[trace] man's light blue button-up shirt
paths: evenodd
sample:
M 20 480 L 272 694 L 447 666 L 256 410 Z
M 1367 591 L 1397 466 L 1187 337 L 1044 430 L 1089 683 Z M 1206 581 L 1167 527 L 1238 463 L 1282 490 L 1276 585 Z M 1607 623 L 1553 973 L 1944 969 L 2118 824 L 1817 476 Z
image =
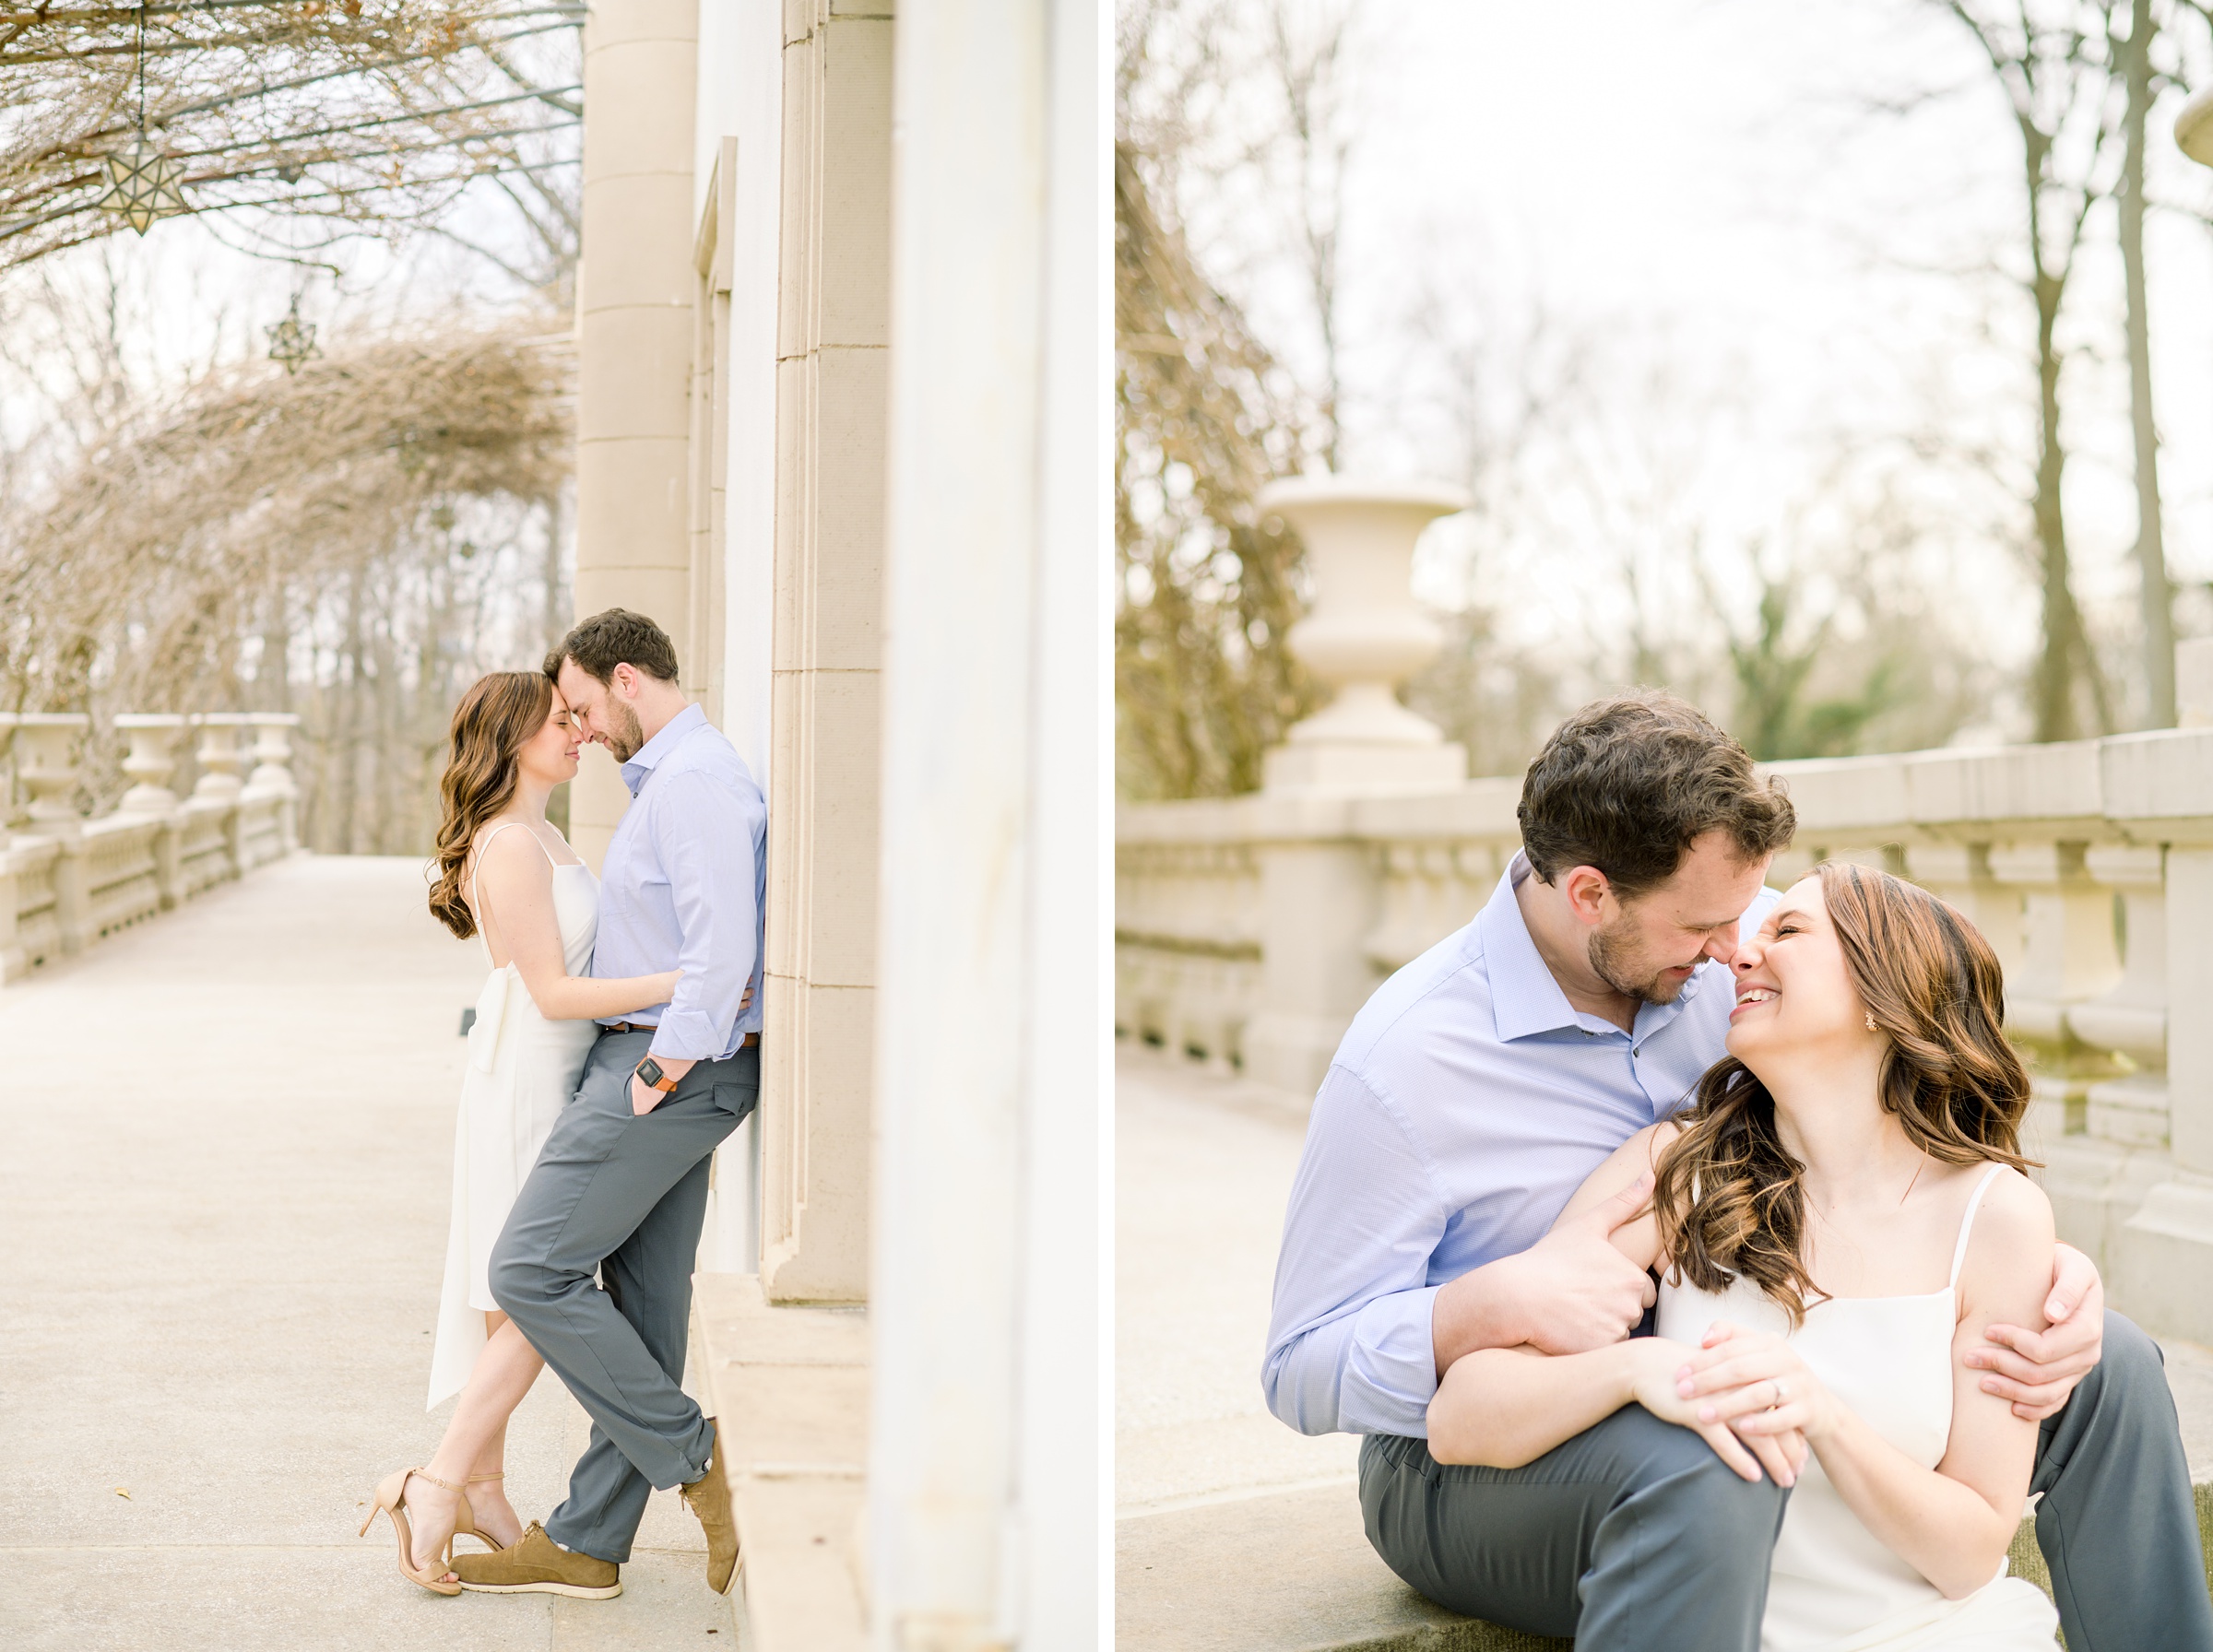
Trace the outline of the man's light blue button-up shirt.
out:
M 651 1054 L 680 1060 L 728 1056 L 763 1025 L 761 983 L 765 827 L 763 795 L 735 749 L 695 704 L 681 711 L 621 768 L 633 801 L 613 834 L 605 857 L 593 975 L 617 979 L 680 968 L 684 972 L 670 1003 L 605 1020 L 657 1022 Z M 752 1001 L 740 1013 L 740 1003 L 750 984 Z
M 1630 1032 L 1571 1007 L 1532 940 L 1514 892 L 1529 864 L 1519 855 L 1475 920 L 1390 977 L 1356 1016 L 1318 1094 L 1286 1215 L 1262 1383 L 1272 1411 L 1296 1430 L 1426 1435 L 1426 1409 L 1437 1387 L 1430 1314 L 1438 1287 L 1484 1264 L 1522 1251 L 1543 1235 L 1587 1174 L 1633 1133 L 1686 1105 L 1701 1074 L 1722 1056 L 1734 995 L 1725 965 L 1705 962 L 1669 1005 L 1641 1005 Z M 1741 924 L 1749 936 L 1778 896 L 1764 891 Z

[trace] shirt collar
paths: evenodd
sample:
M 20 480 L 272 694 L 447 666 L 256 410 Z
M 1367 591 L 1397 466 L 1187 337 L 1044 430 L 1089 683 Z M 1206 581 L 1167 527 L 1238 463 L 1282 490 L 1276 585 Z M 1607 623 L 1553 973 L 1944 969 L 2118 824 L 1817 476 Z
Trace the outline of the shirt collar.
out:
M 1497 1035 L 1502 1043 L 1541 1032 L 1572 1028 L 1619 1034 L 1620 1028 L 1578 1011 L 1566 997 L 1531 937 L 1515 892 L 1520 883 L 1533 872 L 1524 852 L 1517 851 L 1477 921 L 1482 938 Z M 1708 970 L 1703 966 L 1693 974 L 1673 1001 L 1664 1005 L 1640 1004 L 1629 1038 L 1637 1045 L 1674 1020 L 1697 995 Z
M 1581 1021 L 1536 949 L 1516 899 L 1517 885 L 1532 872 L 1525 855 L 1517 851 L 1490 900 L 1478 916 L 1497 1034 L 1502 1043 L 1546 1031 L 1580 1026 Z
M 704 709 L 693 702 L 679 713 L 621 767 L 621 776 L 632 796 L 635 798 L 648 773 L 694 730 L 705 724 Z

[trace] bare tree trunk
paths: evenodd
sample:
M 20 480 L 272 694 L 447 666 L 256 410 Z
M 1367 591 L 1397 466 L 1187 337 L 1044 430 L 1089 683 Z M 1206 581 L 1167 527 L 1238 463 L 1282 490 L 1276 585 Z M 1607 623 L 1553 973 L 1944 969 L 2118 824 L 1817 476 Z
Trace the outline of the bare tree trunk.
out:
M 2144 240 L 2146 127 L 2152 99 L 2150 49 L 2154 30 L 2149 0 L 2134 0 L 2127 53 L 2124 166 L 2119 197 L 2119 231 L 2126 292 L 2126 324 L 2139 528 L 2134 551 L 2139 565 L 2142 642 L 2148 696 L 2148 727 L 2172 727 L 2176 717 L 2172 590 L 2164 558 L 2161 512 L 2157 466 L 2158 438 L 2153 412 Z
M 2038 742 L 2077 738 L 2083 732 L 2077 690 L 2087 684 L 2099 707 L 2100 722 L 2106 723 L 2104 689 L 2072 590 L 2063 498 L 2065 454 L 2061 431 L 2060 381 L 2063 360 L 2056 340 L 2056 325 L 2073 257 L 2056 274 L 2051 269 L 2042 240 L 2042 173 L 2051 141 L 2025 121 L 2022 125 L 2029 187 L 2030 292 L 2037 310 L 2037 364 L 2039 393 L 2039 444 L 2032 515 L 2041 567 L 2043 648 L 2031 678 L 2031 701 Z
M 1337 306 L 1339 232 L 1343 201 L 1343 179 L 1352 146 L 1340 123 L 1343 92 L 1338 78 L 1341 54 L 1352 18 L 1354 0 L 1323 19 L 1305 51 L 1294 40 L 1283 8 L 1275 11 L 1272 48 L 1284 101 L 1288 136 L 1296 165 L 1299 251 L 1314 308 L 1321 352 L 1320 377 L 1316 397 L 1325 431 L 1320 457 L 1331 472 L 1339 468 L 1341 389 Z

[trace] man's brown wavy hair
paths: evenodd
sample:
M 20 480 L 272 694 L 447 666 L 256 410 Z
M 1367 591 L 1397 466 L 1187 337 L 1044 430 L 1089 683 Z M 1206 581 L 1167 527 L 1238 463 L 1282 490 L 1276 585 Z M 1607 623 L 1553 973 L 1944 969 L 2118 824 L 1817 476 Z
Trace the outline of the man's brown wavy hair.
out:
M 1881 1103 L 1916 1146 L 1939 1162 L 1963 1165 L 1992 1162 L 2029 1169 L 2018 1149 L 2018 1127 L 2030 1096 L 2028 1072 L 2005 1034 L 2002 968 L 1989 945 L 1965 916 L 1933 894 L 1887 873 L 1847 863 L 1826 863 L 1816 870 L 1850 977 L 1888 1045 L 1878 1080 Z M 1804 1165 L 1786 1150 L 1778 1133 L 1773 1099 L 1759 1080 L 1735 1057 L 1724 1057 L 1702 1077 L 1681 1134 L 1663 1151 L 1656 1169 L 1655 1205 L 1676 1277 L 1716 1293 L 1740 1276 L 1752 1280 L 1799 1324 L 1817 1289 L 1802 1262 L 1805 1228 Z
M 431 914 L 457 937 L 465 939 L 477 933 L 476 920 L 462 892 L 463 876 L 478 830 L 513 800 L 518 782 L 518 751 L 544 725 L 552 708 L 553 684 L 540 672 L 506 671 L 486 674 L 464 693 L 453 715 L 449 739 L 449 759 L 440 784 L 442 816 L 436 838 L 436 875 L 428 896 Z

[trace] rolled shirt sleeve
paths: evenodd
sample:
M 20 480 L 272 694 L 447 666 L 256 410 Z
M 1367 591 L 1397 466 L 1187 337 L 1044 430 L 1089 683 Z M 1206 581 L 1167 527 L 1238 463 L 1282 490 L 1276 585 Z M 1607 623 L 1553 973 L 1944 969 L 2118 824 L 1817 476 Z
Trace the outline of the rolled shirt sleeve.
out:
M 667 774 L 651 816 L 654 850 L 667 877 L 680 939 L 676 965 L 683 971 L 671 1001 L 660 1014 L 652 1055 L 678 1059 L 717 1059 L 730 1047 L 743 993 L 754 972 L 760 929 L 753 856 L 757 808 L 712 775 L 693 771 Z
M 1428 1267 L 1450 1217 L 1429 1167 L 1401 1114 L 1367 1083 L 1343 1067 L 1332 1067 L 1318 1094 L 1285 1220 L 1262 1383 L 1269 1408 L 1281 1421 L 1305 1434 L 1374 1433 L 1426 1437 L 1426 1407 L 1437 1387 Z

